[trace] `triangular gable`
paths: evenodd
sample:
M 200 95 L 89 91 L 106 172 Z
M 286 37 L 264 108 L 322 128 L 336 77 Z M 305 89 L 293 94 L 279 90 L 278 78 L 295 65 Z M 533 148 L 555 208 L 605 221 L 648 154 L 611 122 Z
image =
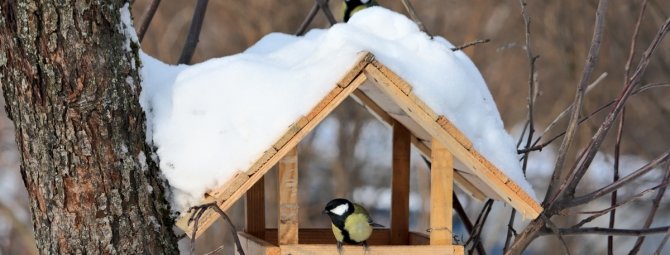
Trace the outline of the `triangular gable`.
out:
M 225 211 L 239 199 L 263 176 L 338 106 L 349 96 L 353 96 L 377 117 L 387 123 L 391 123 L 394 119 L 406 126 L 412 133 L 412 143 L 425 155 L 429 157 L 431 137 L 442 142 L 462 165 L 455 173 L 454 180 L 460 187 L 474 197 L 480 200 L 488 197 L 504 201 L 514 207 L 526 218 L 536 218 L 543 209 L 530 196 L 472 147 L 472 143 L 445 117 L 437 114 L 412 93 L 412 86 L 375 59 L 371 53 L 365 52 L 360 54 L 358 59 L 348 73 L 344 75 L 333 89 L 307 115 L 300 118 L 291 125 L 281 138 L 277 140 L 271 148 L 267 149 L 251 167 L 245 171 L 238 171 L 228 182 L 217 189 L 207 193 L 203 199 L 202 203 L 216 202 L 221 209 Z M 196 238 L 219 217 L 209 209 L 201 217 Z M 188 222 L 191 213 L 183 213 L 175 224 L 190 236 L 194 226 Z

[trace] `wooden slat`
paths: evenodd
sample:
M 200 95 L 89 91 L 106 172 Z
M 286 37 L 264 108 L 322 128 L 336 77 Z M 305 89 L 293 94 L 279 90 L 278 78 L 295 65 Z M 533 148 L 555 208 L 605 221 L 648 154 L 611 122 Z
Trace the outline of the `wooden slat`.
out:
M 363 75 L 358 75 L 343 89 L 337 85 L 333 90 L 338 90 L 342 89 L 328 104 L 320 108 L 321 110 L 311 118 L 305 126 L 299 131 L 280 149 L 256 170 L 243 185 L 234 189 L 224 184 L 213 192 L 215 194 L 222 192 L 233 192 L 226 200 L 216 196 L 207 201 L 216 201 L 221 209 L 225 211 L 229 208 L 258 180 L 287 153 L 290 149 L 294 147 L 346 98 L 363 83 L 367 78 Z M 218 218 L 218 214 L 214 213 L 210 210 L 202 214 L 198 234 L 197 232 L 195 238 L 200 235 Z M 191 237 L 193 225 L 188 223 L 188 219 L 190 218 L 192 213 L 185 212 L 177 219 L 176 226 L 185 231 L 188 236 Z M 358 61 L 369 61 L 368 54 L 362 54 Z M 349 75 L 345 73 L 344 77 L 348 80 Z
M 248 233 L 261 239 L 265 238 L 265 230 L 266 226 L 265 221 L 265 187 L 264 178 L 261 178 L 248 190 L 245 196 L 245 215 L 246 213 L 245 222 L 245 231 Z
M 204 196 L 204 203 L 209 203 L 214 202 L 218 198 L 226 199 L 232 196 L 232 193 L 237 189 L 243 185 L 249 180 L 249 176 L 243 172 L 238 171 L 222 186 L 229 187 L 231 188 L 227 189 L 220 189 L 214 190 L 207 192 Z
M 369 246 L 367 252 L 361 245 L 344 245 L 343 248 L 342 254 L 351 255 L 405 255 L 409 254 L 418 255 L 460 255 L 464 254 L 463 246 L 451 245 L 400 245 L 378 246 Z M 293 255 L 297 254 L 306 255 L 340 255 L 335 245 L 301 244 L 299 245 L 285 245 L 280 247 L 282 255 Z
M 443 128 L 462 145 L 465 149 L 470 150 L 473 146 L 471 141 L 443 115 L 440 115 L 436 120 L 439 125 Z
M 453 235 L 452 216 L 453 200 L 452 202 L 453 184 L 453 157 L 449 151 L 438 141 L 433 139 L 432 146 L 431 185 L 430 204 L 430 245 L 451 245 Z
M 390 228 L 391 232 L 391 237 L 390 244 L 395 245 L 408 244 L 409 240 L 409 204 L 410 182 L 410 132 L 400 122 L 394 122 L 393 129 L 393 139 L 392 184 Z
M 281 254 L 280 248 L 277 246 L 269 243 L 261 239 L 244 232 L 238 232 L 238 236 L 243 249 L 246 255 L 277 255 Z
M 278 190 L 279 202 L 278 209 L 279 213 L 278 220 L 278 239 L 280 245 L 287 244 L 298 244 L 298 214 L 299 210 L 298 199 L 298 157 L 297 148 L 294 148 L 289 151 L 279 163 L 278 178 Z
M 277 150 L 281 149 L 285 144 L 306 125 L 307 125 L 308 119 L 307 117 L 301 117 L 301 118 L 289 127 L 289 128 L 279 140 L 274 143 L 273 147 L 276 151 Z
M 246 169 L 245 173 L 250 176 L 253 174 L 264 165 L 277 153 L 277 149 L 273 147 L 271 147 L 262 154 L 260 158 L 256 160 L 254 164 L 247 170 Z
M 421 233 L 414 232 L 410 232 L 410 239 L 409 244 L 412 245 L 429 245 L 430 243 L 430 239 L 428 235 Z
M 336 240 L 333 234 L 332 229 L 329 228 L 325 229 L 305 228 L 301 228 L 299 231 L 299 244 L 336 244 Z M 369 245 L 388 245 L 389 243 L 390 229 L 374 229 L 371 235 L 367 241 Z M 273 244 L 277 244 L 278 242 L 277 237 L 278 229 L 266 229 L 266 241 Z M 330 222 L 326 215 L 324 221 Z
M 359 88 L 353 92 L 353 97 L 364 105 L 368 111 L 380 119 L 385 123 L 389 125 L 394 121 L 391 116 L 378 105 L 370 98 L 363 92 Z
M 402 90 L 402 86 L 397 86 L 393 81 L 401 80 L 399 77 L 382 65 L 373 61 L 373 65 L 368 65 L 364 71 L 367 76 L 375 81 L 375 84 L 397 103 L 404 111 L 414 119 L 427 131 L 436 139 L 442 143 L 464 164 L 489 186 L 500 196 L 504 198 L 508 198 L 508 202 L 526 218 L 534 218 L 538 216 L 542 209 L 537 202 L 524 192 L 515 192 L 520 190 L 515 183 L 500 178 L 501 172 L 494 165 L 486 165 L 478 159 L 471 151 L 475 151 L 474 149 L 468 150 L 456 139 L 419 107 Z

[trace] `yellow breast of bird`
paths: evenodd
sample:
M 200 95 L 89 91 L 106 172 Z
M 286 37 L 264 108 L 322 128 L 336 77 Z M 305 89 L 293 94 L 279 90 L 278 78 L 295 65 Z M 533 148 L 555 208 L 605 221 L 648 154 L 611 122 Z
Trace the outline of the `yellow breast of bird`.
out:
M 368 221 L 368 217 L 363 214 L 356 214 L 348 217 L 345 221 L 345 228 L 349 233 L 350 239 L 356 242 L 362 242 L 368 239 L 371 234 L 373 230 Z
M 331 226 L 333 233 L 335 237 L 338 242 L 342 242 L 343 240 L 343 236 L 340 230 L 333 224 L 331 224 Z

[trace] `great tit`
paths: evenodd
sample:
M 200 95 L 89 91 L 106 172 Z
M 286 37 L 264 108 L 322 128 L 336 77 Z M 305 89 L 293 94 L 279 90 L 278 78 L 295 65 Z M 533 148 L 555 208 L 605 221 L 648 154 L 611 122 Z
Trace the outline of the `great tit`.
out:
M 370 236 L 373 230 L 373 227 L 383 227 L 383 226 L 374 222 L 365 208 L 360 205 L 343 198 L 337 198 L 328 202 L 323 212 L 329 216 L 331 220 L 331 227 L 334 235 L 337 241 L 337 249 L 341 254 L 343 242 L 349 244 L 362 244 L 367 251 L 367 240 Z
M 344 4 L 342 10 L 342 18 L 344 22 L 347 22 L 354 13 L 361 10 L 366 8 L 369 7 L 378 5 L 377 1 L 375 0 L 344 0 Z

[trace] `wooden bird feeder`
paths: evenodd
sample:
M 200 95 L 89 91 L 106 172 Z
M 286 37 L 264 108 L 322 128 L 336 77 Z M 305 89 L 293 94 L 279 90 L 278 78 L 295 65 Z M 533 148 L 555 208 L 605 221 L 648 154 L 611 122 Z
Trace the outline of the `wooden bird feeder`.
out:
M 298 219 L 298 187 L 297 144 L 347 97 L 352 96 L 378 118 L 393 127 L 392 200 L 390 225 L 388 229 L 375 229 L 368 242 L 370 246 L 368 254 L 464 254 L 464 247 L 452 244 L 452 195 L 454 182 L 464 191 L 478 200 L 489 198 L 503 201 L 516 209 L 524 218 L 536 218 L 543 209 L 533 199 L 473 147 L 471 142 L 444 115 L 438 115 L 412 91 L 413 87 L 373 57 L 371 53 L 360 53 L 358 60 L 330 92 L 307 115 L 297 119 L 274 145 L 266 150 L 248 170 L 239 172 L 227 183 L 207 193 L 202 199 L 203 203 L 216 202 L 221 209 L 225 211 L 246 194 L 246 228 L 238 234 L 246 254 L 338 254 L 331 229 L 300 229 Z M 410 148 L 412 144 L 425 156 L 431 160 L 430 230 L 429 235 L 409 231 L 409 218 Z M 268 229 L 265 225 L 264 189 L 263 177 L 275 164 L 279 164 L 278 185 L 279 189 L 278 229 Z M 201 216 L 197 234 L 191 237 L 193 226 L 188 224 L 189 214 L 182 214 L 176 224 L 192 238 L 196 238 L 208 228 L 219 215 L 209 210 Z M 345 246 L 343 254 L 365 254 L 361 246 Z

